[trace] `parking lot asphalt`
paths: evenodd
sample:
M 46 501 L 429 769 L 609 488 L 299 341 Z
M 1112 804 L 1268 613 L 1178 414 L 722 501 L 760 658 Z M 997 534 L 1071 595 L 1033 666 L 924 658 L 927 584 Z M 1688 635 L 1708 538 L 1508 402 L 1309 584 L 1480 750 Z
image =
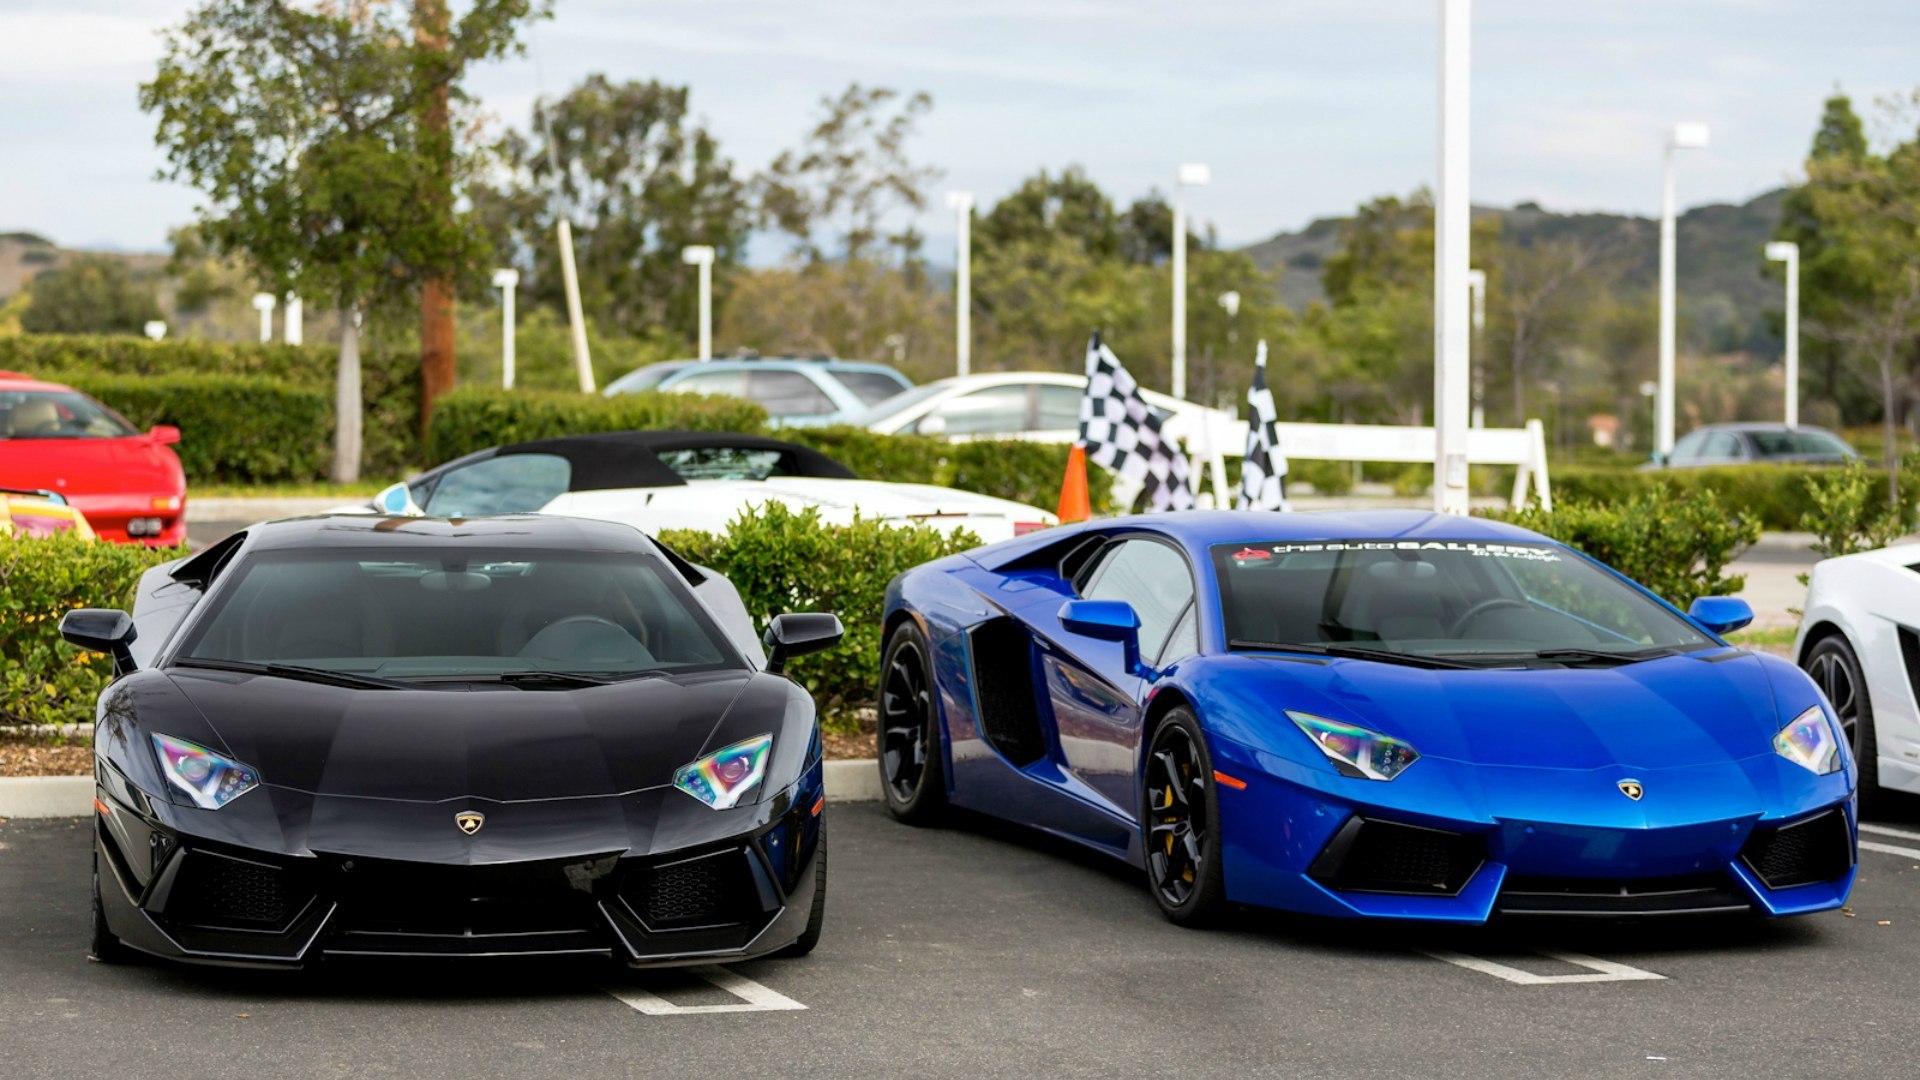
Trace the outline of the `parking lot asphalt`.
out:
M 1910 818 L 1870 837 L 1909 856 L 1866 850 L 1850 911 L 1783 922 L 1534 927 L 1451 933 L 1256 915 L 1220 931 L 1181 930 L 1162 919 L 1135 872 L 1036 835 L 970 819 L 936 831 L 898 826 L 874 803 L 831 807 L 833 855 L 827 931 L 812 957 L 716 968 L 709 979 L 683 973 L 632 974 L 602 965 L 365 964 L 294 975 L 87 962 L 89 822 L 77 819 L 0 824 L 0 1078 L 95 1075 L 196 1077 L 952 1076 L 1914 1076 L 1920 1072 L 1920 823 Z

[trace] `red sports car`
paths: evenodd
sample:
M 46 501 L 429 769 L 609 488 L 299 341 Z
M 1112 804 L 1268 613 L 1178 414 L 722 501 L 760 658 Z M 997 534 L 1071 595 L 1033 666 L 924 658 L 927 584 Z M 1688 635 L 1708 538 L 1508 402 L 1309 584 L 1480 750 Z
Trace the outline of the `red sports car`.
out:
M 112 410 L 70 387 L 36 380 L 17 373 L 0 371 L 0 486 L 56 491 L 85 516 L 101 539 L 168 547 L 185 541 L 185 479 L 179 460 L 168 445 L 179 442 L 179 429 L 160 425 L 143 434 Z

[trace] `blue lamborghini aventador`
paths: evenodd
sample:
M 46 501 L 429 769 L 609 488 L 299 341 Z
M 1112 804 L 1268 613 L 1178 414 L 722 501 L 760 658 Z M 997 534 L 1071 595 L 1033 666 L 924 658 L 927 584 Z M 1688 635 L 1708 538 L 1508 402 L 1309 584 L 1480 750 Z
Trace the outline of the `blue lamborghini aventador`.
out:
M 1661 916 L 1717 913 L 1802 914 L 1841 906 L 1855 876 L 1855 765 L 1817 687 L 1788 661 L 1730 646 L 1720 637 L 1752 619 L 1744 601 L 1706 597 L 1685 614 L 1608 568 L 1552 540 L 1504 523 L 1407 511 L 1336 514 L 1199 512 L 1116 519 L 1058 528 L 931 562 L 894 579 L 887 594 L 878 748 L 886 798 L 896 817 L 921 824 L 952 805 L 1013 819 L 1144 867 L 1155 897 L 1176 923 L 1203 923 L 1235 903 L 1324 915 L 1478 923 L 1497 915 Z

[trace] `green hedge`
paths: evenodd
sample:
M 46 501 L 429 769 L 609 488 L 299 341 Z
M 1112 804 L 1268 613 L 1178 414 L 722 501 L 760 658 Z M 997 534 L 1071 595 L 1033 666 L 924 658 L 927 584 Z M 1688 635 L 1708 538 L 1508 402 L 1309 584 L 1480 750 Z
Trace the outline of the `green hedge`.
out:
M 1019 440 L 985 440 L 955 443 L 921 434 L 879 435 L 860 428 L 841 425 L 821 428 L 790 428 L 774 432 L 778 437 L 808 445 L 844 463 L 861 477 L 896 482 L 933 484 L 1003 498 L 1049 510 L 1057 507 L 1070 447 Z M 1112 473 L 1091 465 L 1088 470 L 1090 502 L 1096 514 L 1111 509 Z
M 638 429 L 672 429 L 758 432 L 765 427 L 765 411 L 755 404 L 736 398 L 653 392 L 617 395 L 611 398 L 565 391 L 507 391 L 495 388 L 460 387 L 437 400 L 426 455 L 433 465 L 500 444 L 571 434 Z
M 1656 479 L 1642 490 L 1621 500 L 1595 501 L 1574 497 L 1557 498 L 1553 512 L 1541 511 L 1536 504 L 1521 510 L 1489 515 L 1558 539 L 1617 570 L 1683 610 L 1697 597 L 1734 594 L 1745 586 L 1744 576 L 1724 573 L 1728 565 L 1758 539 L 1761 527 L 1757 519 L 1739 510 L 1706 487 L 1684 492 Z
M 190 339 L 153 341 L 133 336 L 19 335 L 0 338 L 0 368 L 79 387 L 131 418 L 138 407 L 80 385 L 115 376 L 170 379 L 189 397 L 191 377 L 251 377 L 277 384 L 319 393 L 323 409 L 313 440 L 323 451 L 319 469 L 303 473 L 256 474 L 257 458 L 231 465 L 214 455 L 197 456 L 195 465 L 188 464 L 191 444 L 220 438 L 219 434 L 182 422 L 183 442 L 177 449 L 191 481 L 306 481 L 324 477 L 331 443 L 333 389 L 338 357 L 334 346 L 218 342 Z M 420 463 L 418 357 L 412 354 L 365 351 L 362 356 L 363 432 L 362 470 L 371 475 L 398 475 Z M 190 402 L 168 406 L 177 415 L 196 415 Z M 283 437 L 314 427 L 281 429 Z
M 331 449 L 331 411 L 329 398 L 319 391 L 263 376 L 108 376 L 72 375 L 63 381 L 106 403 L 143 430 L 157 424 L 172 424 L 182 429 L 182 441 L 174 447 L 191 482 L 257 483 L 308 480 L 326 475 Z
M 1749 465 L 1641 471 L 1578 466 L 1556 467 L 1549 472 L 1554 499 L 1609 504 L 1625 504 L 1663 486 L 1677 498 L 1691 500 L 1704 493 L 1714 494 L 1721 504 L 1753 517 L 1763 530 L 1788 531 L 1803 529 L 1802 516 L 1814 506 L 1807 483 L 1828 478 L 1835 468 L 1831 466 L 1777 465 Z M 1886 509 L 1884 472 L 1872 470 L 1881 479 L 1870 499 L 1870 509 Z
M 130 608 L 140 573 L 155 564 L 179 557 L 184 551 L 81 541 L 66 533 L 43 539 L 0 537 L 0 721 L 16 723 L 60 723 L 92 721 L 97 694 L 112 680 L 112 660 L 101 654 L 84 653 L 65 644 L 56 633 L 59 619 L 66 611 L 79 607 Z
M 977 545 L 979 540 L 966 532 L 946 533 L 926 528 L 892 528 L 864 518 L 846 526 L 824 525 L 813 508 L 796 513 L 779 504 L 767 504 L 762 512 L 746 511 L 724 535 L 684 531 L 665 531 L 660 539 L 686 558 L 724 573 L 736 586 L 759 631 L 776 615 L 796 611 L 826 611 L 838 614 L 848 633 L 838 648 L 796 660 L 789 673 L 813 693 L 829 728 L 854 731 L 857 710 L 873 705 L 881 649 L 880 626 L 886 585 L 894 576 L 917 565 Z

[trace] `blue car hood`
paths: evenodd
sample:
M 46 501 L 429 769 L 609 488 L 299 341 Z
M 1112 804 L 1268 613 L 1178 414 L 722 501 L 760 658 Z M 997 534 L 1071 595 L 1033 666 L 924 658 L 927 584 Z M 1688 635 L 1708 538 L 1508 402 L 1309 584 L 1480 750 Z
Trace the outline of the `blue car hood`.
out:
M 1408 741 L 1423 756 L 1479 765 L 1530 768 L 1591 769 L 1615 765 L 1652 769 L 1719 763 L 1772 753 L 1770 741 L 1784 723 L 1763 661 L 1755 655 L 1721 650 L 1604 668 L 1476 670 L 1434 670 L 1343 659 L 1315 665 L 1247 654 L 1212 659 L 1203 680 L 1211 693 L 1230 699 L 1228 709 L 1207 710 L 1213 728 L 1226 737 L 1296 757 L 1307 747 L 1284 714 L 1293 710 L 1356 724 Z

